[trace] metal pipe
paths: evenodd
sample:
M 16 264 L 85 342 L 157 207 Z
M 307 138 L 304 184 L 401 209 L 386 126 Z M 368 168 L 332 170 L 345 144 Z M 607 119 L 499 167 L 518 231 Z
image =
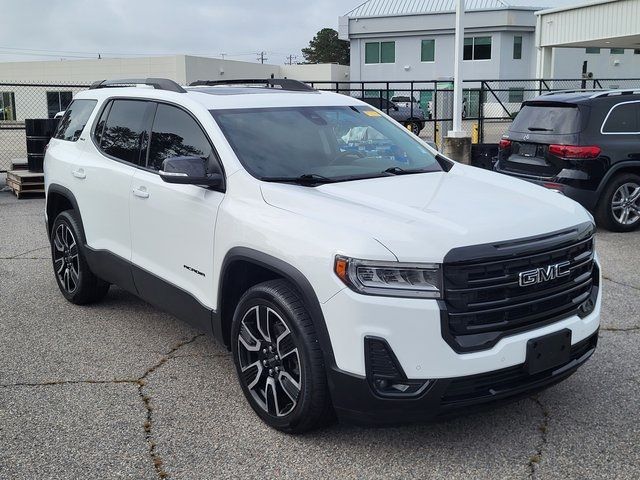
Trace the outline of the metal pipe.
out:
M 462 93 L 462 65 L 464 49 L 464 0 L 457 0 L 456 5 L 455 32 L 455 45 L 454 68 L 454 94 L 453 117 L 453 130 L 449 132 L 449 136 L 459 137 L 463 136 L 462 125 L 463 96 Z

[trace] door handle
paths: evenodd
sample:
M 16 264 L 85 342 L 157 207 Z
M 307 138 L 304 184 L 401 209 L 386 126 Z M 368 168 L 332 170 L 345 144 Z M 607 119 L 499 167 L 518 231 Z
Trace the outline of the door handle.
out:
M 72 171 L 72 175 L 77 178 L 80 179 L 85 179 L 86 177 L 86 175 L 84 169 L 80 168 L 76 170 L 74 170 Z
M 142 186 L 138 188 L 133 188 L 132 193 L 136 196 L 142 198 L 148 198 L 149 194 L 144 186 Z

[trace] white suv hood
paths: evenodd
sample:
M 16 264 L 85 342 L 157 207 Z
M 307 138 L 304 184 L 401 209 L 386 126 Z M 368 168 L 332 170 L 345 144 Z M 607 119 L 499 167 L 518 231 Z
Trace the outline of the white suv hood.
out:
M 388 248 L 401 261 L 440 262 L 449 250 L 456 247 L 527 237 L 564 229 L 592 219 L 586 210 L 575 202 L 559 194 L 521 180 L 457 163 L 449 172 L 418 174 L 327 184 L 315 188 L 275 183 L 262 183 L 263 199 L 270 205 L 316 220 L 333 224 L 336 229 L 352 229 L 371 236 Z M 336 247 L 348 255 L 348 245 Z

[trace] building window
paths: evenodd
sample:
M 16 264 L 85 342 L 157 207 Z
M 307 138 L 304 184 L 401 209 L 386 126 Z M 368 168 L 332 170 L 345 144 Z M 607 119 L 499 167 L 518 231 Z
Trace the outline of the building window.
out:
M 434 62 L 435 58 L 435 39 L 428 39 L 426 40 L 422 40 L 421 47 L 421 62 Z
M 513 53 L 513 59 L 521 59 L 522 57 L 522 36 L 514 36 Z
M 511 87 L 513 88 L 509 88 L 508 97 L 508 102 L 511 103 L 522 103 L 524 100 L 524 89 L 520 88 L 515 88 Z
M 391 41 L 389 42 L 381 42 L 380 47 L 380 63 L 395 63 L 395 41 Z
M 634 49 L 634 54 L 640 54 L 640 49 Z
M 390 63 L 395 63 L 395 41 L 390 41 L 386 42 L 367 42 L 365 45 L 365 64 Z
M 47 104 L 48 118 L 53 118 L 59 111 L 64 111 L 71 102 L 73 96 L 71 91 L 57 91 L 55 92 L 46 92 L 47 100 Z
M 623 54 L 625 53 L 625 49 L 623 48 L 611 48 L 610 50 L 610 54 Z
M 464 51 L 463 60 L 487 60 L 491 59 L 491 37 L 472 37 L 464 39 Z
M 600 54 L 600 48 L 594 47 L 587 47 L 585 50 L 586 54 Z
M 15 103 L 15 97 L 14 92 L 0 92 L 0 121 L 5 120 L 7 121 L 16 120 Z

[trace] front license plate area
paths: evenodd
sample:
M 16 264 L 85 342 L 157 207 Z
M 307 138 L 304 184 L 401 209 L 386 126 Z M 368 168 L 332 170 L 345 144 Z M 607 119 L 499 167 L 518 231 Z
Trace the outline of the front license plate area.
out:
M 527 347 L 525 369 L 529 375 L 533 375 L 553 368 L 568 363 L 570 359 L 571 343 L 571 329 L 565 329 L 538 338 L 530 339 L 527 343 Z

